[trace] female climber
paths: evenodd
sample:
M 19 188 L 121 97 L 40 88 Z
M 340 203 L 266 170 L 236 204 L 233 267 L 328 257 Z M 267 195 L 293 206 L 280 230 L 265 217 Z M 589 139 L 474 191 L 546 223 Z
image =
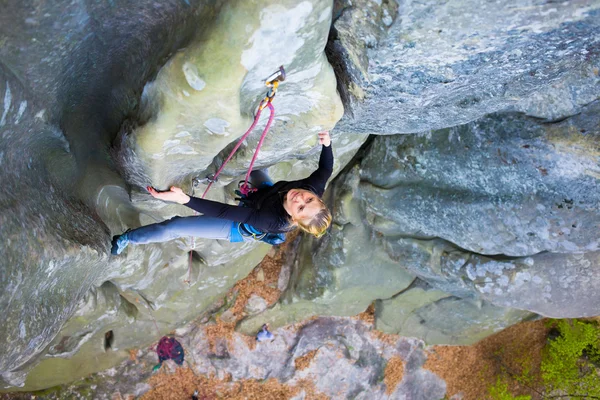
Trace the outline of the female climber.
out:
M 149 193 L 157 199 L 180 203 L 204 215 L 199 216 L 175 217 L 166 221 L 141 227 L 113 237 L 111 254 L 118 255 L 130 244 L 143 244 L 161 242 L 188 236 L 211 239 L 221 239 L 237 242 L 249 240 L 262 240 L 272 244 L 278 244 L 277 235 L 293 230 L 297 227 L 317 237 L 321 237 L 330 225 L 332 217 L 330 212 L 320 197 L 323 195 L 326 183 L 333 171 L 333 156 L 329 132 L 322 132 L 317 135 L 322 146 L 318 169 L 305 179 L 293 181 L 281 181 L 273 184 L 263 170 L 251 171 L 250 180 L 256 191 L 250 193 L 242 201 L 244 206 L 236 206 L 188 196 L 178 187 L 171 187 L 169 191 L 159 192 L 148 186 Z

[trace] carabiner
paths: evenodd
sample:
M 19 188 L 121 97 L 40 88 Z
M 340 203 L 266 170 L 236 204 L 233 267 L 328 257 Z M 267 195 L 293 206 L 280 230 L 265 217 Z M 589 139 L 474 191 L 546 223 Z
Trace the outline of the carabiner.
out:
M 196 177 L 192 179 L 192 183 L 193 187 L 197 188 L 203 185 L 211 184 L 218 181 L 218 179 L 215 179 L 214 174 L 209 174 L 204 178 Z
M 270 75 L 269 77 L 265 79 L 265 82 L 266 86 L 270 86 L 275 82 L 281 82 L 285 80 L 286 76 L 286 74 L 283 65 L 279 66 L 279 70 Z
M 261 102 L 259 106 L 259 110 L 263 110 L 267 105 L 268 103 L 272 102 L 275 96 L 280 82 L 284 81 L 286 77 L 285 69 L 284 69 L 283 65 L 279 67 L 279 70 L 270 75 L 266 80 L 265 78 L 265 84 L 269 89 L 265 97 Z

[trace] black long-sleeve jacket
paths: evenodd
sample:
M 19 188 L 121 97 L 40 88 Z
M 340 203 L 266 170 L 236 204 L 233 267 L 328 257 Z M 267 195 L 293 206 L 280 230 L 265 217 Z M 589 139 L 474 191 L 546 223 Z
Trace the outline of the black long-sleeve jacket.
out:
M 269 187 L 262 188 L 250 194 L 246 202 L 249 207 L 241 207 L 199 198 L 193 197 L 185 205 L 194 210 L 205 215 L 249 224 L 266 233 L 280 233 L 289 231 L 291 227 L 289 222 L 290 217 L 283 207 L 285 196 L 289 190 L 298 188 L 309 190 L 321 197 L 324 192 L 326 183 L 333 171 L 333 164 L 334 160 L 332 151 L 331 146 L 322 146 L 318 169 L 305 179 L 293 181 L 280 181 Z

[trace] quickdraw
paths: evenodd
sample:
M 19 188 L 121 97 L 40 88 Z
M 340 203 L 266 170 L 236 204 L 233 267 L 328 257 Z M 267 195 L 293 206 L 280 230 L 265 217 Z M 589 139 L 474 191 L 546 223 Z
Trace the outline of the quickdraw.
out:
M 260 118 L 263 108 L 268 107 L 270 111 L 269 119 L 262 133 L 245 177 L 244 183 L 240 187 L 241 192 L 246 195 L 252 191 L 248 185 L 248 180 L 259 151 L 273 121 L 275 111 L 272 102 L 276 94 L 280 82 L 284 81 L 286 76 L 284 67 L 280 66 L 279 70 L 268 77 L 265 83 L 269 90 L 259 105 L 258 109 L 253 122 L 249 128 L 240 139 L 213 177 L 207 177 L 208 184 L 202 196 L 203 199 L 210 189 L 213 183 L 217 181 L 220 174 L 226 165 L 256 126 Z
M 213 183 L 218 181 L 218 177 L 226 165 L 231 159 L 242 144 L 254 129 L 260 119 L 261 113 L 264 108 L 269 108 L 270 113 L 268 121 L 262 133 L 251 161 L 243 183 L 239 187 L 240 192 L 245 195 L 257 190 L 256 188 L 250 188 L 248 184 L 249 178 L 260 149 L 273 121 L 275 111 L 272 102 L 277 92 L 280 82 L 285 81 L 286 75 L 283 65 L 278 70 L 272 74 L 265 80 L 265 84 L 269 89 L 259 106 L 253 122 L 249 128 L 239 140 L 228 156 L 214 175 L 209 175 L 203 181 L 194 180 L 194 183 L 198 183 L 209 182 L 201 198 L 204 198 L 210 189 Z M 190 284 L 192 259 L 192 252 L 190 250 L 189 265 L 188 279 L 185 281 Z M 194 249 L 194 242 L 192 237 L 192 250 Z

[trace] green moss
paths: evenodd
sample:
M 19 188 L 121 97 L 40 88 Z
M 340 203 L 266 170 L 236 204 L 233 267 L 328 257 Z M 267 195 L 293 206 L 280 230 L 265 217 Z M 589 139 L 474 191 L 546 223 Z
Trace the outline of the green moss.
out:
M 596 363 L 600 362 L 600 351 L 599 344 L 600 330 L 596 324 L 591 322 L 575 320 L 559 320 L 551 322 L 561 335 L 549 343 L 544 350 L 541 369 L 545 387 L 547 393 L 557 390 L 561 390 L 570 395 L 585 396 L 600 396 L 600 378 L 597 373 Z
M 489 392 L 491 399 L 496 400 L 531 400 L 531 396 L 527 395 L 519 396 L 513 396 L 508 390 L 508 385 L 502 378 L 498 378 L 495 385 L 494 385 L 489 388 Z
M 548 325 L 556 331 L 556 338 L 548 342 L 543 350 L 541 365 L 541 380 L 532 374 L 531 367 L 531 356 L 525 353 L 521 359 L 511 360 L 518 365 L 508 368 L 502 363 L 502 375 L 497 378 L 497 383 L 489 388 L 490 397 L 495 400 L 516 399 L 523 400 L 530 399 L 530 396 L 520 396 L 514 397 L 508 390 L 508 379 L 514 380 L 522 386 L 531 388 L 531 394 L 537 391 L 540 395 L 551 396 L 557 393 L 564 397 L 591 398 L 600 398 L 600 379 L 598 367 L 600 363 L 600 329 L 596 323 L 588 321 L 574 320 L 551 320 Z M 503 353 L 501 349 L 493 355 L 502 360 Z

